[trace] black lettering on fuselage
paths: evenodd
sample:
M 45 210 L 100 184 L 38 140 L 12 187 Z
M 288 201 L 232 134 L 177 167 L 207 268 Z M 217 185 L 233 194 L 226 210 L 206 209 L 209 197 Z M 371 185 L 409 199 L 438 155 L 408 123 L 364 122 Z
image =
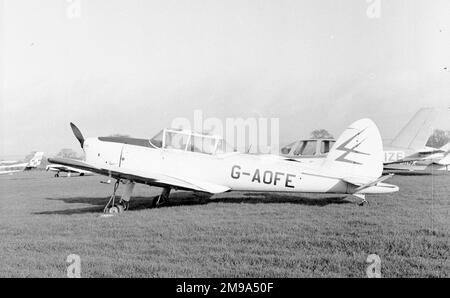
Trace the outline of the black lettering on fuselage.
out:
M 270 171 L 265 171 L 263 177 L 263 182 L 266 184 L 272 184 L 273 177 L 273 173 Z
M 286 178 L 285 187 L 291 188 L 295 188 L 295 186 L 290 184 L 292 182 L 291 178 L 295 178 L 296 175 L 292 174 L 286 174 Z
M 296 176 L 295 174 L 291 174 L 280 172 L 273 172 L 269 170 L 265 170 L 262 175 L 262 182 L 261 179 L 261 173 L 260 169 L 255 169 L 252 176 L 251 182 L 263 183 L 266 184 L 271 185 L 273 184 L 274 186 L 279 185 L 278 183 L 282 181 L 283 175 L 285 178 L 285 187 L 290 188 L 296 188 L 293 184 L 293 180 Z M 250 172 L 240 171 L 242 170 L 241 166 L 237 165 L 233 165 L 231 169 L 231 177 L 234 179 L 240 179 L 244 176 L 251 176 Z
M 284 173 L 278 172 L 275 173 L 274 185 L 277 185 L 277 180 L 278 182 L 281 178 L 278 176 L 283 175 L 284 175 Z
M 260 183 L 261 182 L 260 179 L 260 173 L 259 169 L 256 169 L 256 170 L 251 181 L 254 182 L 256 181 Z
M 240 177 L 240 171 L 238 171 L 242 168 L 241 167 L 237 165 L 234 165 L 232 168 L 231 173 L 231 177 L 235 179 L 239 179 Z

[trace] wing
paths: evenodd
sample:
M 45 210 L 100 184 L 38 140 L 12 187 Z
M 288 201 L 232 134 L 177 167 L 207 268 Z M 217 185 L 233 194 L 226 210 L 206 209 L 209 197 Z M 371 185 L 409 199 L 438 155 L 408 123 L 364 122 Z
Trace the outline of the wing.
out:
M 212 193 L 222 193 L 230 190 L 230 188 L 225 186 L 214 184 L 208 182 L 195 180 L 185 177 L 161 174 L 144 170 L 136 170 L 121 168 L 114 166 L 109 166 L 108 168 L 104 168 L 84 162 L 70 159 L 54 158 L 48 158 L 49 162 L 67 166 L 119 179 L 125 179 L 140 183 L 162 187 L 170 186 L 178 189 L 191 190 Z

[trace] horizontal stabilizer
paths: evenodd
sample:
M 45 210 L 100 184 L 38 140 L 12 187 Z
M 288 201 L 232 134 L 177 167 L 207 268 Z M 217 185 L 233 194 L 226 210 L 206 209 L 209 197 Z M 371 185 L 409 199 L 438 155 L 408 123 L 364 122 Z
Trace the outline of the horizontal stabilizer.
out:
M 395 174 L 390 174 L 383 176 L 376 180 L 365 184 L 360 185 L 355 191 L 355 192 L 359 192 L 367 188 L 377 185 L 377 184 L 382 182 L 392 177 Z

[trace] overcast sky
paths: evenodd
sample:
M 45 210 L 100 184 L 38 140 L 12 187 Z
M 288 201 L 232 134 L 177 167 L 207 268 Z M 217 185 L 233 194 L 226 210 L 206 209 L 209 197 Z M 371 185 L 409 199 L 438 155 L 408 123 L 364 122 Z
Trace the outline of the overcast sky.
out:
M 86 136 L 122 133 L 138 137 L 150 137 L 177 117 L 193 118 L 193 110 L 201 109 L 205 117 L 280 117 L 280 139 L 281 143 L 307 136 L 314 128 L 325 128 L 337 136 L 349 124 L 361 117 L 370 117 L 377 123 L 384 138 L 392 138 L 417 110 L 422 106 L 450 107 L 450 1 L 380 0 L 382 14 L 366 13 L 370 4 L 365 0 L 252 1 L 208 0 L 183 1 L 115 0 L 4 0 L 1 7 L 0 81 L 1 85 L 0 114 L 0 156 L 21 156 L 33 150 L 43 150 L 49 155 L 57 153 L 61 148 L 79 148 L 70 130 L 69 121 L 75 122 Z

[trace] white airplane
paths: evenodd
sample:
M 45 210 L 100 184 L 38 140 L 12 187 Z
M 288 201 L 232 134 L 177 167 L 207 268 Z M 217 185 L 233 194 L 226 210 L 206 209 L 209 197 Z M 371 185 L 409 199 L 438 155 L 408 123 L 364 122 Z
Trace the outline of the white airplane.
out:
M 165 129 L 150 140 L 118 137 L 102 137 L 85 139 L 77 127 L 71 122 L 72 129 L 85 153 L 85 161 L 57 158 L 49 158 L 49 162 L 68 166 L 104 175 L 116 180 L 111 198 L 105 207 L 103 212 L 116 213 L 127 209 L 135 183 L 140 183 L 164 188 L 160 196 L 154 199 L 152 204 L 157 206 L 168 199 L 171 190 L 189 190 L 197 193 L 209 195 L 231 191 L 279 192 L 348 194 L 361 198 L 361 205 L 367 202 L 364 195 L 369 194 L 391 193 L 398 191 L 398 186 L 382 183 L 392 175 L 382 176 L 383 164 L 382 140 L 375 124 L 370 119 L 362 119 L 350 125 L 344 132 L 321 164 L 311 168 L 300 161 L 273 155 L 258 155 L 235 152 L 229 152 L 227 144 L 220 137 L 179 130 Z M 125 185 L 125 190 L 118 204 L 115 203 L 116 192 L 121 180 Z
M 67 177 L 71 177 L 73 173 L 74 174 L 79 174 L 79 176 L 84 176 L 93 175 L 94 173 L 88 171 L 82 170 L 75 168 L 58 164 L 51 164 L 46 166 L 46 171 L 51 171 L 56 172 L 54 176 L 55 177 L 60 177 L 59 173 L 64 172 L 62 173 L 67 173 Z
M 432 125 L 438 113 L 436 109 L 430 108 L 423 108 L 418 111 L 408 123 L 388 145 L 383 147 L 384 153 L 384 168 L 388 171 L 400 171 L 404 170 L 413 171 L 421 171 L 425 169 L 446 170 L 449 168 L 449 159 L 444 157 L 449 156 L 449 149 L 448 144 L 440 148 L 427 147 L 426 144 L 432 133 Z M 301 159 L 310 164 L 320 163 L 326 156 L 335 143 L 335 139 L 305 139 L 289 144 L 281 149 L 281 155 L 295 159 Z
M 448 154 L 448 148 L 446 146 L 439 148 L 426 147 L 426 144 L 433 131 L 432 125 L 438 115 L 437 110 L 432 108 L 423 108 L 418 111 L 408 123 L 384 149 L 384 159 L 385 169 L 391 170 L 402 169 L 402 165 L 408 164 L 412 164 L 415 162 L 438 162 Z
M 411 172 L 438 173 L 436 171 L 443 171 L 450 172 L 450 143 L 448 143 L 437 150 L 439 151 L 430 155 L 425 158 L 417 160 L 411 160 L 402 162 L 398 162 L 390 164 L 385 164 L 384 169 L 391 172 L 397 172 L 406 171 Z
M 0 175 L 5 174 L 9 174 L 22 171 L 29 170 L 33 168 L 35 168 L 40 165 L 44 154 L 43 152 L 36 152 L 32 158 L 29 162 L 22 163 L 4 162 L 0 165 Z

